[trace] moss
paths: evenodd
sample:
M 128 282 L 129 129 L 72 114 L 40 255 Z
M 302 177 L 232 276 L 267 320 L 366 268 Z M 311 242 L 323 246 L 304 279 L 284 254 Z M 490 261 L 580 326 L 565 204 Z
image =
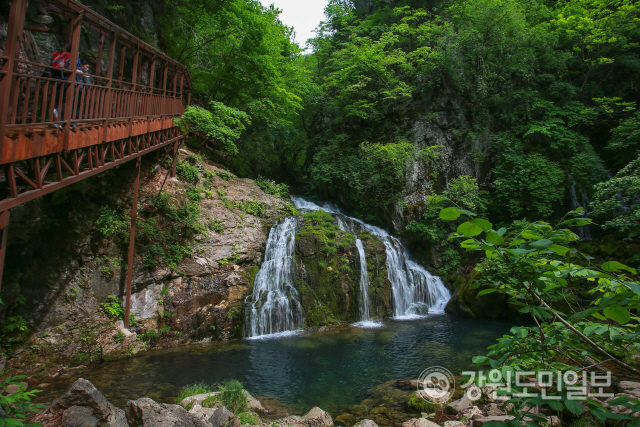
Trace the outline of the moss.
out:
M 419 412 L 432 413 L 440 410 L 442 405 L 435 404 L 427 401 L 418 396 L 416 391 L 410 399 L 407 403 L 407 407 L 412 410 Z
M 261 421 L 257 414 L 256 414 L 252 412 L 243 412 L 238 415 L 240 419 L 242 425 L 248 424 L 251 425 L 257 425 L 261 424 Z

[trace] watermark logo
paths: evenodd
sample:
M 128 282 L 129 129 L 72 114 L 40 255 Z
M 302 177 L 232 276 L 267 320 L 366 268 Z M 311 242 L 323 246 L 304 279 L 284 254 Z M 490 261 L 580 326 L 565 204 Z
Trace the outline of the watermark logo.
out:
M 418 390 L 418 395 L 423 399 L 431 403 L 438 404 L 446 403 L 455 392 L 455 381 L 451 372 L 443 367 L 436 366 L 428 368 L 421 373 L 419 377 L 417 386 Z

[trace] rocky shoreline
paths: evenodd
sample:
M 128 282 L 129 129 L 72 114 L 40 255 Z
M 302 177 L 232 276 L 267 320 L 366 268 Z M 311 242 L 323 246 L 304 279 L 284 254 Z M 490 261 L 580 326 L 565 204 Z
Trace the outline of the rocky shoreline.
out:
M 465 394 L 456 394 L 459 398 L 441 407 L 431 405 L 417 396 L 416 387 L 418 381 L 410 379 L 390 381 L 374 389 L 370 399 L 365 400 L 362 405 L 350 407 L 348 412 L 333 419 L 330 414 L 316 406 L 303 416 L 286 414 L 276 419 L 261 403 L 245 390 L 241 390 L 246 398 L 245 412 L 237 416 L 225 406 L 220 391 L 197 394 L 186 397 L 178 404 L 159 403 L 147 397 L 128 401 L 123 409 L 115 406 L 88 380 L 80 378 L 61 396 L 53 401 L 45 411 L 30 417 L 29 421 L 41 423 L 43 427 L 258 427 L 366 427 L 390 426 L 403 427 L 481 427 L 492 421 L 505 422 L 513 418 L 512 407 L 506 396 L 497 396 L 494 387 L 483 387 L 480 399 L 473 401 Z M 603 406 L 617 414 L 638 416 L 640 413 L 631 414 L 629 409 L 623 406 L 610 406 L 607 401 L 623 396 L 640 397 L 640 382 L 622 381 L 616 385 L 614 396 L 602 401 Z M 564 425 L 561 413 L 554 413 L 542 405 L 526 409 L 527 412 L 546 418 L 548 427 Z M 27 388 L 26 383 L 7 387 L 3 394 L 16 393 L 20 387 Z M 250 414 L 251 423 L 243 422 L 245 414 Z M 394 402 L 405 407 L 406 411 L 393 407 Z M 376 400 L 380 406 L 367 406 Z M 416 410 L 421 410 L 421 416 L 415 417 Z

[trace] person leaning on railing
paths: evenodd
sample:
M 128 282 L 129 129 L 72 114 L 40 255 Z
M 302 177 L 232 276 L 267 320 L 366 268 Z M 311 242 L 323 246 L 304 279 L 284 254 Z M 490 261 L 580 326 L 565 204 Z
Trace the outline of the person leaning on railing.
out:
M 83 66 L 83 62 L 78 54 L 76 69 L 76 75 L 75 80 L 77 88 L 77 83 L 90 83 L 90 77 L 88 77 L 88 68 L 89 64 L 85 61 L 86 66 Z M 80 113 L 80 106 L 82 98 L 82 94 L 83 88 L 81 88 L 79 92 L 79 96 L 77 104 L 77 110 L 75 115 L 75 119 L 79 119 Z M 66 90 L 69 84 L 64 84 L 65 92 L 58 89 L 63 84 L 59 82 L 56 90 L 58 96 L 65 96 Z M 61 116 L 64 117 L 64 113 L 66 105 L 66 99 L 63 100 Z M 68 81 L 71 74 L 66 74 L 62 72 L 61 78 Z M 69 69 L 70 58 L 69 60 L 65 61 L 65 69 Z M 66 52 L 71 52 L 71 45 L 66 45 Z M 57 109 L 54 109 L 54 116 L 57 121 L 58 119 Z M 55 123 L 54 126 L 60 129 L 63 127 Z M 75 98 L 75 90 L 72 99 L 72 105 Z M 75 126 L 75 122 L 70 125 Z

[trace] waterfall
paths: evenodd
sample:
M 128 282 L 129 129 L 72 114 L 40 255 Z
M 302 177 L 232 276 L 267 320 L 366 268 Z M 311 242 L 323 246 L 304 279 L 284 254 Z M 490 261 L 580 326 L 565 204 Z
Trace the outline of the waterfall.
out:
M 271 228 L 267 242 L 264 261 L 255 278 L 253 292 L 246 300 L 247 308 L 246 337 L 259 337 L 265 335 L 301 329 L 303 325 L 303 315 L 297 292 L 294 286 L 295 269 L 295 243 L 296 217 L 288 217 Z
M 582 206 L 584 209 L 585 215 L 588 214 L 589 200 L 588 195 L 580 185 L 579 189 L 581 197 L 581 201 L 578 200 L 576 187 L 579 186 L 571 175 L 567 175 L 571 181 L 571 187 L 570 191 L 571 203 L 572 209 L 574 210 Z M 592 240 L 591 230 L 589 226 L 581 226 L 576 228 L 576 231 L 579 236 L 581 240 Z
M 298 196 L 291 196 L 292 200 L 297 209 L 309 211 L 323 210 L 336 216 L 339 226 L 342 230 L 356 235 L 364 231 L 376 236 L 386 247 L 388 277 L 392 285 L 394 312 L 396 318 L 407 317 L 429 313 L 442 313 L 451 295 L 440 278 L 432 275 L 420 265 L 411 260 L 407 250 L 400 240 L 388 234 L 385 230 L 365 223 L 358 219 L 346 216 L 335 205 L 327 203 L 319 205 Z
M 355 243 L 359 253 L 360 265 L 360 305 L 360 320 L 363 322 L 367 322 L 371 321 L 370 308 L 370 303 L 368 294 L 369 282 L 369 278 L 367 268 L 366 255 L 362 241 L 358 238 Z

